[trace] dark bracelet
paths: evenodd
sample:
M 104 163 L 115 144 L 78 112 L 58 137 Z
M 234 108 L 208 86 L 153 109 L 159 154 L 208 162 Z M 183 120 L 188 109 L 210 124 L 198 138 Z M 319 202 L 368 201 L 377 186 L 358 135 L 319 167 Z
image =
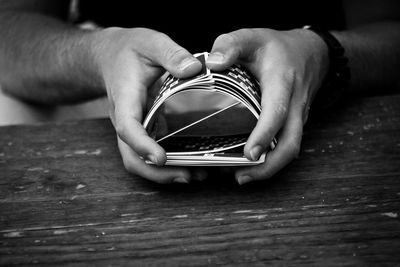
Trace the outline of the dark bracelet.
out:
M 345 50 L 338 40 L 328 31 L 315 26 L 304 26 L 303 29 L 310 30 L 319 35 L 326 44 L 329 52 L 329 66 L 328 71 L 320 89 L 318 91 L 313 102 L 312 107 L 318 109 L 328 109 L 336 103 L 342 95 L 344 91 L 350 84 L 350 69 L 348 63 L 348 59 L 345 54 Z

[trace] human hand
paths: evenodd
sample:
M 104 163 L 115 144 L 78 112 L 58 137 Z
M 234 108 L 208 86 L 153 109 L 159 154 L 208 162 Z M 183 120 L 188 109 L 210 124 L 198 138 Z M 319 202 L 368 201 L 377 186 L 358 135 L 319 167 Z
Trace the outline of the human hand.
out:
M 118 136 L 118 144 L 125 168 L 130 172 L 159 183 L 180 182 L 188 182 L 191 178 L 191 174 L 187 169 L 171 167 L 160 167 L 166 162 L 166 155 L 164 149 L 151 139 L 141 124 L 149 95 L 148 91 L 158 79 L 166 70 L 178 78 L 184 78 L 194 75 L 201 70 L 201 63 L 186 50 L 175 43 L 166 35 L 149 29 L 139 28 L 128 29 L 116 28 L 107 28 L 96 33 L 93 44 L 93 52 L 99 75 L 104 83 L 110 104 L 110 117 Z M 143 159 L 151 160 L 156 165 L 147 165 Z
M 221 35 L 215 41 L 211 53 L 208 58 L 207 65 L 212 70 L 223 70 L 235 63 L 241 64 L 250 70 L 260 82 L 262 95 L 261 105 L 262 109 L 260 117 L 245 146 L 244 153 L 247 158 L 255 161 L 268 148 L 274 136 L 278 137 L 278 144 L 274 150 L 268 153 L 264 163 L 256 166 L 244 168 L 237 170 L 235 175 L 239 185 L 255 180 L 268 179 L 299 155 L 303 127 L 307 120 L 310 105 L 327 72 L 329 62 L 327 46 L 320 37 L 310 31 L 297 29 L 289 31 L 277 31 L 269 29 L 242 29 L 230 33 Z

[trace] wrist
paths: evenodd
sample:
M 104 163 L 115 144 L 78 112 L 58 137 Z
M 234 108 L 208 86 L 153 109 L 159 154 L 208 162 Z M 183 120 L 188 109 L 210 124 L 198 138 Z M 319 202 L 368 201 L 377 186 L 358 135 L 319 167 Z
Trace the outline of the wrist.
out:
M 125 29 L 117 27 L 110 27 L 94 31 L 90 37 L 90 47 L 89 52 L 91 59 L 91 67 L 97 80 L 101 83 L 101 85 L 105 92 L 107 76 L 111 76 L 109 75 L 116 70 L 115 62 L 120 57 L 120 54 L 124 52 L 127 41 L 123 39 L 128 37 Z
M 327 109 L 336 103 L 349 85 L 350 79 L 350 70 L 348 66 L 348 59 L 345 54 L 345 50 L 336 37 L 329 32 L 321 28 L 313 26 L 305 26 L 304 29 L 317 35 L 325 44 L 328 49 L 328 54 L 329 62 L 326 74 L 314 101 L 313 107 L 317 107 L 319 109 Z
M 303 33 L 307 39 L 311 44 L 310 45 L 313 51 L 313 53 L 316 57 L 315 63 L 318 65 L 319 71 L 319 82 L 317 88 L 318 86 L 317 90 L 321 86 L 327 75 L 329 71 L 330 63 L 329 48 L 326 43 L 319 35 L 312 31 L 308 30 L 306 31 L 302 30 Z
M 58 68 L 56 68 L 56 74 L 54 74 L 54 79 L 63 83 L 65 87 L 69 87 L 69 91 L 78 98 L 84 100 L 96 97 L 103 96 L 105 92 L 101 74 L 98 69 L 93 48 L 93 42 L 95 38 L 95 31 L 74 29 L 64 32 L 53 46 L 56 51 L 56 57 Z
M 82 42 L 84 45 L 83 49 L 84 53 L 83 57 L 84 59 L 84 65 L 85 71 L 88 76 L 91 80 L 89 82 L 103 94 L 107 93 L 106 92 L 104 78 L 101 61 L 101 55 L 103 54 L 104 46 L 103 37 L 103 33 L 104 29 L 95 29 L 97 30 L 88 31 L 84 36 Z

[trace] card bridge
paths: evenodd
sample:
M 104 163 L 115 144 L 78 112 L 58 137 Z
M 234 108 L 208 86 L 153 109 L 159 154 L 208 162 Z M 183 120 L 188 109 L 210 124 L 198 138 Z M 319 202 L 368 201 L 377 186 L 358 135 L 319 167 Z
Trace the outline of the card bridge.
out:
M 246 107 L 257 121 L 261 110 L 261 93 L 258 82 L 251 73 L 246 70 L 243 66 L 234 65 L 226 70 L 219 72 L 212 71 L 206 67 L 205 63 L 209 54 L 205 52 L 193 55 L 201 62 L 203 67 L 200 73 L 194 77 L 183 79 L 178 79 L 169 74 L 163 82 L 158 95 L 155 99 L 143 122 L 144 128 L 148 131 L 149 135 L 153 138 L 166 150 L 167 158 L 166 165 L 183 166 L 247 166 L 261 164 L 265 159 L 266 153 L 275 148 L 277 141 L 274 139 L 269 148 L 258 160 L 252 161 L 246 158 L 243 154 L 243 149 L 248 137 L 250 133 L 242 134 L 237 134 L 213 135 L 213 133 L 198 135 L 186 135 L 182 133 L 186 130 L 200 124 L 233 108 L 236 108 L 240 105 Z M 159 138 L 155 132 L 158 127 L 159 114 L 161 111 L 164 103 L 169 99 L 180 94 L 195 90 L 208 92 L 212 92 L 230 97 L 236 101 L 220 109 L 190 123 Z M 149 160 L 145 162 L 152 164 Z

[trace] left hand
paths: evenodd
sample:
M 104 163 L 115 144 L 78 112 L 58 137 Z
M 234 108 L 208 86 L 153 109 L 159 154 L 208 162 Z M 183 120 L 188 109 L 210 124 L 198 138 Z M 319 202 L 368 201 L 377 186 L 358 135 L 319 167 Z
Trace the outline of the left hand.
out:
M 268 148 L 273 138 L 277 136 L 278 144 L 274 150 L 268 153 L 265 162 L 256 166 L 243 168 L 236 171 L 236 179 L 240 185 L 255 180 L 268 179 L 298 156 L 302 139 L 303 127 L 307 120 L 310 105 L 327 72 L 329 63 L 327 46 L 321 38 L 311 31 L 299 29 L 288 31 L 277 31 L 269 29 L 242 29 L 226 34 L 220 35 L 215 41 L 206 65 L 213 70 L 223 70 L 235 63 L 241 64 L 251 71 L 260 82 L 262 95 L 261 105 L 262 109 L 260 117 L 245 146 L 244 153 L 248 159 L 255 160 Z

